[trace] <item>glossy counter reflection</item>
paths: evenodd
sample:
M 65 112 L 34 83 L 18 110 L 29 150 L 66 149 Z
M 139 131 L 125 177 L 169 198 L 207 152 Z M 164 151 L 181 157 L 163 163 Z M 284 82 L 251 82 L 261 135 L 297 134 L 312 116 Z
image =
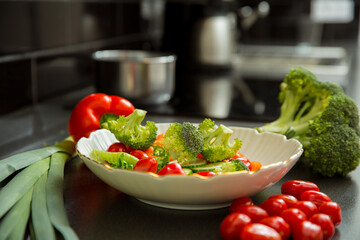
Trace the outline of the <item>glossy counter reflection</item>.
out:
M 164 239 L 220 239 L 219 230 L 220 223 L 228 213 L 228 208 L 212 210 L 193 211 L 166 209 L 145 204 L 132 197 L 122 193 L 108 186 L 98 178 L 76 157 L 68 163 L 65 178 L 66 182 L 65 193 L 65 201 L 71 226 L 74 228 L 80 239 Z M 302 163 L 298 163 L 285 177 L 273 186 L 259 194 L 251 197 L 257 205 L 271 195 L 280 193 L 281 184 L 288 180 L 298 179 L 312 181 L 318 184 L 320 189 L 341 205 L 343 220 L 341 225 L 337 227 L 333 240 L 344 239 L 358 239 L 360 235 L 360 230 L 357 225 L 360 221 L 360 211 L 359 194 L 360 172 L 359 168 L 348 176 L 344 178 L 323 178 L 313 175 Z

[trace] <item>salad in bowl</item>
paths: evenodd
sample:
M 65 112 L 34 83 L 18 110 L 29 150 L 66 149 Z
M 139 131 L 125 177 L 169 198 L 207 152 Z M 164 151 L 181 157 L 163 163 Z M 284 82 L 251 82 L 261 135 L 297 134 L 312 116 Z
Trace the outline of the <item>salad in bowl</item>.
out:
M 128 116 L 105 115 L 101 121 L 101 129 L 92 132 L 88 138 L 81 138 L 77 144 L 77 153 L 92 172 L 109 185 L 142 201 L 150 204 L 169 208 L 186 209 L 207 209 L 228 206 L 235 198 L 254 195 L 277 182 L 292 168 L 303 152 L 302 146 L 297 140 L 287 139 L 282 135 L 271 133 L 258 133 L 255 129 L 236 127 L 228 127 L 222 124 L 216 125 L 214 121 L 208 118 L 199 123 L 179 122 L 160 124 L 148 121 L 143 125 L 141 124 L 147 114 L 145 110 L 136 109 Z

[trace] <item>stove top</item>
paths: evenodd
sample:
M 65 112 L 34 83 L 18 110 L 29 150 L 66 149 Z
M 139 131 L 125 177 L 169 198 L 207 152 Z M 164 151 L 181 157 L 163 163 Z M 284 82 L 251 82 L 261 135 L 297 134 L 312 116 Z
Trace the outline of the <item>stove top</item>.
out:
M 169 103 L 156 106 L 136 106 L 139 108 L 144 107 L 149 113 L 153 114 L 179 116 L 206 117 L 217 119 L 266 122 L 274 120 L 279 116 L 280 106 L 278 99 L 279 87 L 280 81 L 272 80 L 250 79 L 243 78 L 239 75 L 231 72 L 210 72 L 208 71 L 189 75 L 177 81 L 175 94 Z

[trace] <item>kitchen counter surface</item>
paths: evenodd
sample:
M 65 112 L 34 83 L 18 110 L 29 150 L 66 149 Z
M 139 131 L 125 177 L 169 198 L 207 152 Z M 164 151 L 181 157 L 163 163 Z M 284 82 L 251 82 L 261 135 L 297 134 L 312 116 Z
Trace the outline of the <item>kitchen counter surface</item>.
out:
M 66 165 L 64 195 L 67 212 L 70 223 L 80 238 L 89 240 L 104 239 L 220 239 L 219 228 L 221 221 L 228 213 L 228 208 L 212 210 L 190 211 L 173 210 L 147 205 L 130 196 L 117 191 L 105 184 L 86 168 L 79 158 L 75 157 Z M 3 135 L 0 139 L 0 159 L 18 152 L 36 148 L 59 141 L 67 137 L 67 123 L 74 101 L 74 96 L 62 98 L 61 104 L 57 101 L 50 101 L 35 108 L 27 109 L 0 119 L 0 124 Z M 360 221 L 360 195 L 359 191 L 360 179 L 360 167 L 344 178 L 324 178 L 313 175 L 300 161 L 284 178 L 268 189 L 252 197 L 254 203 L 260 203 L 271 195 L 280 193 L 281 184 L 288 180 L 298 179 L 312 181 L 319 185 L 320 190 L 329 195 L 332 199 L 341 205 L 343 220 L 341 225 L 337 227 L 333 240 L 346 239 L 360 239 L 360 230 L 358 226 Z M 162 116 L 153 114 L 149 111 L 148 116 L 149 120 L 160 122 L 188 121 L 195 122 L 202 119 L 180 116 Z M 227 125 L 253 127 L 260 123 L 240 121 L 220 120 Z

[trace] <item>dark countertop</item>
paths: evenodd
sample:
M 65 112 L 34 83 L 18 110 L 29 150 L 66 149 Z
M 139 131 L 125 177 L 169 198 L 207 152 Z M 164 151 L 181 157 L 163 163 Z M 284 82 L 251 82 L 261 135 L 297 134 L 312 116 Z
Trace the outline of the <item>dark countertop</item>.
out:
M 89 240 L 94 239 L 220 239 L 219 228 L 221 221 L 228 213 L 228 208 L 212 210 L 188 211 L 174 210 L 151 206 L 141 202 L 134 198 L 119 192 L 106 185 L 87 169 L 77 156 L 67 164 L 65 174 L 65 188 L 64 192 L 65 202 L 70 223 L 80 238 Z M 81 94 L 77 93 L 75 99 L 73 95 L 63 97 L 60 101 L 56 100 L 47 102 L 30 109 L 25 109 L 13 114 L 0 118 L 0 123 L 2 134 L 0 141 L 0 159 L 18 152 L 36 148 L 62 140 L 67 137 L 67 122 L 74 100 L 78 99 Z M 360 233 L 360 204 L 359 199 L 360 167 L 344 178 L 324 178 L 313 175 L 302 163 L 298 163 L 284 178 L 268 189 L 252 197 L 255 203 L 260 203 L 271 195 L 280 193 L 281 184 L 288 180 L 298 179 L 312 181 L 319 185 L 320 190 L 329 195 L 332 199 L 341 205 L 343 220 L 341 225 L 337 227 L 334 239 L 360 239 Z M 148 113 L 149 120 L 160 122 L 188 121 L 193 122 L 199 121 L 199 118 L 184 116 L 167 116 Z M 230 126 L 253 127 L 260 123 L 236 120 L 215 120 Z

